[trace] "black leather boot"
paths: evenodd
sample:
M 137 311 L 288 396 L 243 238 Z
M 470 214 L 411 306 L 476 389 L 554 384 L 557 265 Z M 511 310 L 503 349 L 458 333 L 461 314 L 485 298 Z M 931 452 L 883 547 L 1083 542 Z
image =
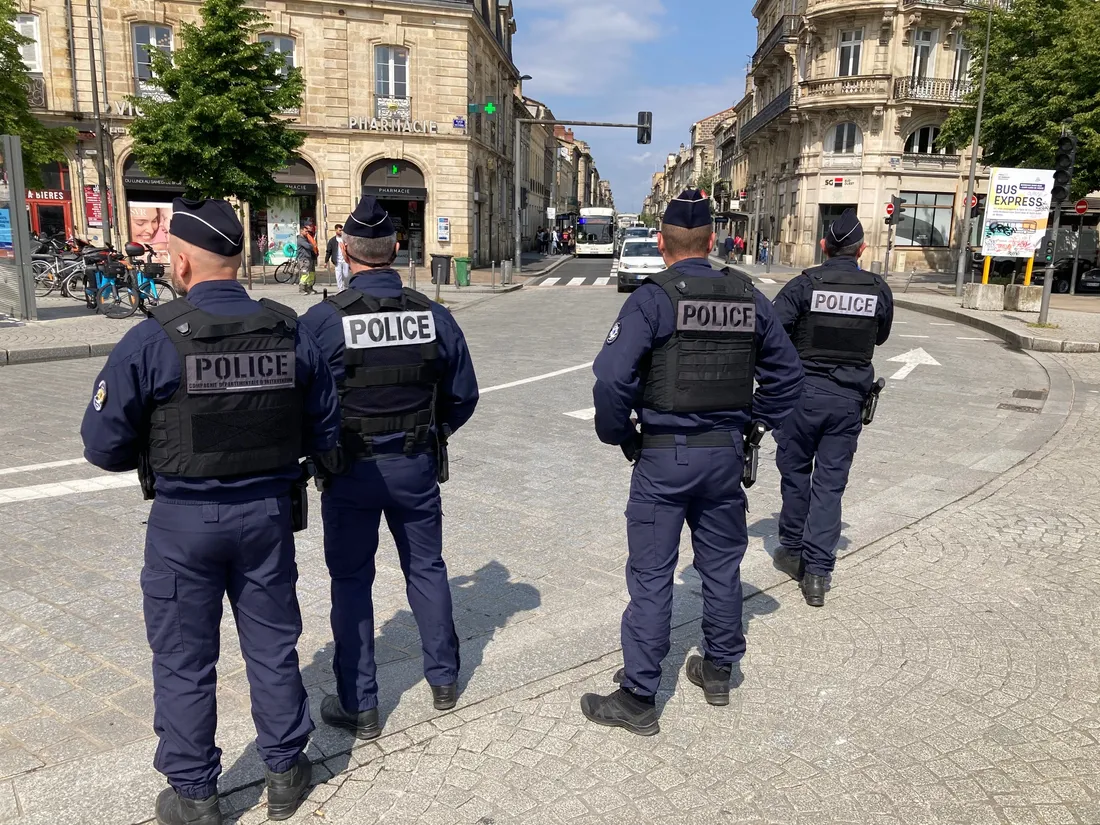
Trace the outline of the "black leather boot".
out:
M 621 727 L 632 733 L 643 736 L 649 736 L 659 733 L 658 715 L 655 706 L 621 688 L 609 695 L 586 694 L 581 697 L 581 711 L 588 720 L 600 725 L 612 727 Z
M 223 819 L 219 805 L 219 798 L 217 794 L 203 799 L 190 799 L 181 797 L 174 788 L 168 787 L 158 795 L 155 811 L 157 825 L 222 825 Z
M 448 710 L 454 708 L 457 703 L 457 683 L 451 683 L 451 684 L 439 686 L 434 685 L 430 686 L 433 698 L 433 705 L 436 710 Z
M 338 697 L 334 695 L 325 697 L 321 706 L 321 715 L 324 722 L 329 725 L 351 731 L 358 739 L 367 740 L 377 738 L 380 734 L 377 708 L 359 712 L 351 712 L 344 709 Z
M 816 607 L 822 607 L 825 602 L 825 594 L 827 581 L 827 577 L 807 573 L 804 577 L 800 586 L 807 604 Z
M 694 655 L 689 657 L 686 663 L 686 675 L 690 682 L 703 690 L 706 701 L 712 706 L 725 706 L 729 704 L 729 700 L 731 673 L 732 667 L 720 667 L 700 656 Z
M 268 819 L 275 821 L 285 820 L 293 816 L 299 805 L 302 796 L 309 788 L 312 775 L 312 766 L 305 754 L 301 754 L 296 764 L 289 771 L 274 773 L 265 766 L 265 775 L 268 794 Z
M 801 581 L 805 572 L 805 564 L 800 552 L 797 554 L 792 553 L 782 546 L 776 549 L 773 560 L 773 566 L 796 581 Z

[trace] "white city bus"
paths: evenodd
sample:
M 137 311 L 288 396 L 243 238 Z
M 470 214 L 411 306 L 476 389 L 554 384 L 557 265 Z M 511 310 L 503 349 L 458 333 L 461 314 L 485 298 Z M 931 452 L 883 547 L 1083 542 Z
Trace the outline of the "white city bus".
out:
M 580 256 L 613 256 L 615 252 L 616 214 L 613 208 L 589 207 L 581 209 L 576 228 L 576 240 L 575 255 Z

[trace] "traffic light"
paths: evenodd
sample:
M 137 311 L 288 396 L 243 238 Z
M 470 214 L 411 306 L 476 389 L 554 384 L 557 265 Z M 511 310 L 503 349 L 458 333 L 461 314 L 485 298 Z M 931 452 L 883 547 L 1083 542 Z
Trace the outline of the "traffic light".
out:
M 1053 261 L 1055 248 L 1055 242 L 1053 234 L 1051 234 L 1046 241 L 1044 245 L 1044 254 L 1045 262 L 1049 263 Z
M 974 205 L 971 209 L 971 218 L 976 218 L 981 214 L 985 207 L 986 195 L 982 194 L 975 194 L 974 196 L 976 201 Z
M 1070 186 L 1074 170 L 1078 140 L 1072 135 L 1067 134 L 1060 137 L 1058 141 L 1055 161 L 1054 184 L 1052 191 L 1052 201 L 1056 203 L 1064 202 L 1070 198 Z
M 902 214 L 906 211 L 904 207 L 906 202 L 898 196 L 891 196 L 891 204 L 892 209 L 884 221 L 887 226 L 900 224 L 902 218 Z
M 652 112 L 640 111 L 638 115 L 637 143 L 643 145 L 647 145 L 651 143 L 652 135 Z

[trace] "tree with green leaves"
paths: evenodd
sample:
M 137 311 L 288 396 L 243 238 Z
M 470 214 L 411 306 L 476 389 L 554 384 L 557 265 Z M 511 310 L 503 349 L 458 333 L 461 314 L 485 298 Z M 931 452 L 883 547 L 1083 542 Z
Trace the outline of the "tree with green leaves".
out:
M 984 164 L 1025 168 L 1053 168 L 1057 140 L 1064 123 L 1080 141 L 1072 189 L 1074 198 L 1100 188 L 1100 76 L 1090 68 L 1100 63 L 1100 4 L 1092 0 L 1014 0 L 1011 12 L 995 9 L 990 40 L 988 73 L 980 140 Z M 967 98 L 969 106 L 954 111 L 943 125 L 939 138 L 940 145 L 968 146 L 973 139 L 978 89 L 987 18 L 984 12 L 975 11 L 970 17 L 966 38 L 977 58 L 970 63 L 974 88 Z
M 285 57 L 254 37 L 270 25 L 261 12 L 246 7 L 243 0 L 206 0 L 201 7 L 202 25 L 186 24 L 181 27 L 182 46 L 170 56 L 155 48 L 149 48 L 153 81 L 163 92 L 166 99 L 130 98 L 142 111 L 130 126 L 135 158 L 145 172 L 181 184 L 189 197 L 237 198 L 254 206 L 265 206 L 273 197 L 289 193 L 273 176 L 292 162 L 305 136 L 279 116 L 282 111 L 299 108 L 304 87 L 301 70 L 286 65 Z
M 41 123 L 31 112 L 28 100 L 28 73 L 22 58 L 21 48 L 32 42 L 17 31 L 14 24 L 19 11 L 12 0 L 0 0 L 0 134 L 18 135 L 21 140 L 25 182 L 30 189 L 41 186 L 40 168 L 47 163 L 65 161 L 64 147 L 76 140 L 76 130 L 69 128 L 50 128 Z

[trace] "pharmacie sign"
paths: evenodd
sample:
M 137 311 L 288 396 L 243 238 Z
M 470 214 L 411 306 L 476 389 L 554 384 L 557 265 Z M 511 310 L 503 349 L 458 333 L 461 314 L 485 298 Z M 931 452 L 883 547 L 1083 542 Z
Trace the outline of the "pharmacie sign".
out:
M 405 119 L 353 117 L 349 121 L 349 128 L 355 130 L 390 133 L 409 133 L 434 135 L 439 133 L 438 123 L 434 121 L 413 120 Z

